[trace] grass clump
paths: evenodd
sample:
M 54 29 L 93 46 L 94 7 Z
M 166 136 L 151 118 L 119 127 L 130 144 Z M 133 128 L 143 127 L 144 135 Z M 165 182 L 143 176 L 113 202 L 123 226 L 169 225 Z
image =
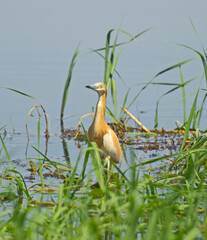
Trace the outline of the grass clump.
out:
M 17 239 L 122 239 L 205 239 L 207 233 L 206 230 L 206 175 L 205 171 L 197 171 L 193 178 L 184 176 L 186 174 L 168 174 L 157 176 L 151 176 L 147 175 L 139 176 L 139 167 L 135 165 L 130 168 L 130 175 L 127 177 L 119 168 L 120 175 L 114 175 L 113 180 L 94 186 L 84 176 L 84 182 L 81 176 L 77 179 L 73 178 L 76 174 L 76 167 L 60 186 L 58 190 L 53 193 L 53 205 L 46 205 L 44 201 L 40 202 L 35 201 L 35 195 L 31 196 L 32 200 L 22 202 L 22 195 L 15 199 L 13 208 L 9 211 L 1 212 L 1 218 L 5 220 L 0 222 L 1 232 L 1 238 L 8 236 Z M 102 172 L 91 172 L 92 176 L 95 173 L 100 184 L 99 173 L 104 177 Z M 93 151 L 89 147 L 86 151 Z M 195 171 L 191 166 L 191 173 Z
M 206 223 L 207 219 L 207 208 L 206 193 L 207 189 L 206 162 L 207 155 L 206 150 L 206 144 L 207 138 L 206 131 L 200 131 L 199 125 L 206 96 L 203 97 L 202 105 L 198 109 L 198 99 L 201 89 L 197 90 L 188 118 L 186 108 L 186 93 L 185 88 L 188 83 L 192 82 L 194 78 L 184 82 L 181 66 L 194 60 L 194 57 L 184 61 L 180 61 L 174 65 L 159 72 L 155 77 L 145 84 L 129 104 L 128 101 L 129 89 L 125 94 L 123 107 L 130 107 L 147 87 L 152 84 L 163 85 L 153 81 L 160 75 L 171 70 L 178 69 L 180 74 L 180 84 L 168 84 L 171 88 L 157 100 L 155 119 L 155 128 L 152 134 L 144 135 L 157 137 L 158 132 L 162 135 L 162 131 L 155 130 L 158 126 L 158 109 L 159 103 L 163 97 L 181 88 L 184 111 L 183 127 L 171 132 L 183 131 L 182 140 L 176 151 L 170 154 L 144 160 L 138 163 L 136 153 L 132 148 L 128 149 L 129 155 L 124 152 L 126 167 L 118 166 L 111 162 L 115 170 L 107 173 L 106 167 L 101 164 L 99 150 L 95 144 L 88 141 L 86 136 L 87 147 L 81 150 L 75 164 L 72 168 L 68 154 L 66 139 L 62 136 L 64 152 L 66 159 L 65 165 L 50 159 L 40 151 L 40 125 L 38 121 L 38 148 L 33 147 L 38 154 L 39 172 L 40 182 L 29 186 L 25 180 L 23 174 L 16 169 L 7 150 L 4 138 L 0 134 L 1 142 L 0 157 L 2 161 L 5 157 L 10 163 L 10 167 L 6 167 L 0 176 L 1 189 L 0 198 L 0 238 L 5 239 L 88 239 L 119 239 L 123 240 L 134 239 L 152 240 L 161 239 L 207 239 Z M 117 47 L 129 43 L 146 31 L 133 36 L 121 30 L 117 31 L 114 43 L 110 45 L 111 35 L 114 29 L 107 34 L 106 45 L 103 49 L 92 50 L 104 59 L 105 68 L 104 73 L 104 81 L 111 90 L 114 108 L 113 112 L 108 109 L 108 115 L 117 122 L 121 121 L 122 113 L 117 120 L 117 99 L 116 82 L 113 76 L 115 72 L 119 75 L 116 69 L 118 59 L 123 49 L 115 55 Z M 65 86 L 61 110 L 61 128 L 64 133 L 63 116 L 74 65 L 80 50 L 78 48 L 73 56 Z M 44 180 L 45 169 L 50 170 L 50 178 L 54 177 L 58 182 L 58 188 L 50 187 Z M 166 168 L 161 169 L 157 172 L 152 173 L 148 170 L 156 166 L 156 162 L 171 160 L 171 164 L 165 164 Z M 118 43 L 118 36 L 121 32 L 130 36 L 130 41 L 123 43 Z M 198 52 L 196 52 L 201 58 L 205 70 L 206 63 L 205 54 L 201 56 Z M 134 131 L 132 135 L 137 137 L 138 132 Z M 80 166 L 80 159 L 84 159 L 80 170 Z M 92 167 L 87 170 L 90 161 Z M 101 55 L 101 51 L 105 51 L 105 55 Z M 147 170 L 142 170 L 143 165 Z

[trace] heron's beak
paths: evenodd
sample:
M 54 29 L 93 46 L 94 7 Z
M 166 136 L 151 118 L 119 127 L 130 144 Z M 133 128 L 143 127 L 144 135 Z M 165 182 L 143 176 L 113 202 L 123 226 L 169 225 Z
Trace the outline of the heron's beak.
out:
M 91 85 L 88 85 L 84 87 L 94 90 L 98 89 L 97 88 L 97 85 L 95 84 Z

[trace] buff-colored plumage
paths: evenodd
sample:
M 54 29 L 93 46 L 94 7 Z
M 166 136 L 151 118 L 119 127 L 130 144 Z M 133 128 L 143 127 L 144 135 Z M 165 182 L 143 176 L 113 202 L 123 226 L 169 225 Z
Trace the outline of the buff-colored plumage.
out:
M 105 157 L 109 156 L 114 163 L 119 163 L 121 159 L 122 160 L 123 160 L 123 156 L 119 141 L 114 131 L 109 127 L 105 121 L 105 111 L 106 103 L 107 89 L 104 83 L 99 82 L 92 85 L 85 86 L 97 92 L 99 96 L 96 108 L 96 111 L 94 119 L 91 125 L 88 130 L 88 136 L 90 141 L 95 142 L 96 142 L 97 146 L 104 152 L 105 156 L 101 155 L 102 160 Z

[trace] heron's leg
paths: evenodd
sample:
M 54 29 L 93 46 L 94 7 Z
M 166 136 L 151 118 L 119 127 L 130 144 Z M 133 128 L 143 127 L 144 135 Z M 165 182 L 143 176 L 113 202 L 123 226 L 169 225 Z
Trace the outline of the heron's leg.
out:
M 107 168 L 109 172 L 110 166 L 110 161 L 109 157 L 105 158 L 107 159 Z
M 105 160 L 107 163 L 107 172 L 108 182 L 110 180 L 111 176 L 112 173 L 110 171 L 113 166 L 113 165 L 110 164 L 110 157 L 109 156 L 105 158 Z
M 105 160 L 107 163 L 107 170 L 109 173 L 110 165 L 110 157 L 108 155 L 105 159 Z

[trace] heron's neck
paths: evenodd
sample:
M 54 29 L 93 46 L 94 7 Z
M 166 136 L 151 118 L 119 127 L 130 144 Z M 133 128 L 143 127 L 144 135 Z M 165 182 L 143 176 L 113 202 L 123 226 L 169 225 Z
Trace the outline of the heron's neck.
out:
M 105 115 L 106 99 L 106 95 L 105 93 L 101 95 L 99 95 L 98 103 L 97 101 L 97 103 L 95 116 L 94 121 L 95 125 L 96 123 L 99 124 L 100 124 L 105 121 L 104 118 L 105 120 Z

